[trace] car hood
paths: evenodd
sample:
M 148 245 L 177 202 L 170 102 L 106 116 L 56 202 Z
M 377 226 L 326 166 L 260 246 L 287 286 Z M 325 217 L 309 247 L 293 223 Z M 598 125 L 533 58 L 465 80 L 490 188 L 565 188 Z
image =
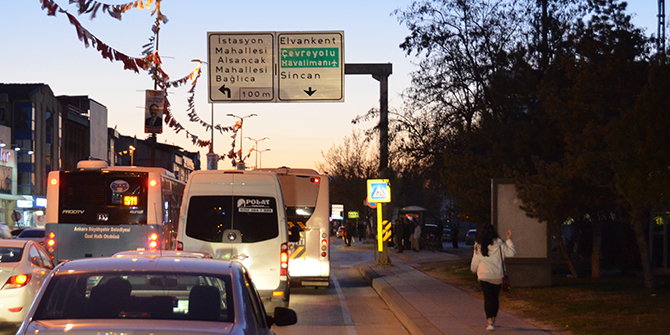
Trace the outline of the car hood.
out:
M 77 334 L 100 334 L 155 335 L 208 334 L 231 334 L 234 323 L 201 321 L 169 320 L 159 320 L 137 319 L 128 320 L 118 319 L 100 319 L 98 320 L 43 320 L 30 322 L 26 327 L 21 327 L 18 333 L 27 334 L 66 334 L 70 335 Z

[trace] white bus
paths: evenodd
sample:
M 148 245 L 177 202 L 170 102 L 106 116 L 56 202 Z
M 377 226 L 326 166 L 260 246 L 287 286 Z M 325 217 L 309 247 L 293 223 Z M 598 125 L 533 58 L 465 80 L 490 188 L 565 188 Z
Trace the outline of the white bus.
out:
M 99 257 L 110 256 L 117 252 L 129 250 L 176 250 L 175 240 L 179 214 L 185 183 L 176 179 L 172 173 L 162 168 L 151 167 L 121 166 L 108 167 L 105 161 L 80 161 L 75 171 L 53 171 L 49 173 L 47 189 L 47 203 L 45 233 L 45 247 L 55 262 L 88 257 Z
M 299 242 L 290 242 L 289 247 L 290 252 L 289 263 L 289 277 L 292 283 L 304 286 L 329 286 L 330 270 L 329 225 L 330 210 L 328 177 L 312 169 L 302 169 L 283 167 L 271 169 L 264 168 L 260 170 L 274 171 L 278 176 L 281 184 L 285 205 L 287 209 L 287 219 L 290 234 L 300 234 Z

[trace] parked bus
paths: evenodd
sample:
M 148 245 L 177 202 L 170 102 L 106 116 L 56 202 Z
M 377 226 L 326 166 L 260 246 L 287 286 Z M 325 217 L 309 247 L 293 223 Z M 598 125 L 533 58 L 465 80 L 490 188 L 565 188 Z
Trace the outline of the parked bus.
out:
M 110 256 L 117 252 L 129 250 L 172 250 L 176 248 L 175 240 L 179 214 L 185 183 L 176 179 L 172 173 L 162 168 L 129 166 L 108 167 L 105 161 L 79 161 L 76 171 L 53 171 L 49 173 L 47 189 L 47 203 L 45 233 L 46 237 L 45 246 L 50 256 L 57 262 L 81 258 Z
M 274 171 L 278 176 L 281 184 L 285 205 L 287 209 L 287 218 L 290 234 L 299 234 L 300 238 L 298 242 L 289 242 L 290 253 L 289 262 L 289 277 L 292 283 L 304 286 L 329 286 L 330 268 L 329 234 L 330 228 L 329 220 L 330 214 L 329 187 L 327 175 L 321 175 L 313 169 L 299 169 L 282 167 L 271 169 L 264 168 L 260 170 Z

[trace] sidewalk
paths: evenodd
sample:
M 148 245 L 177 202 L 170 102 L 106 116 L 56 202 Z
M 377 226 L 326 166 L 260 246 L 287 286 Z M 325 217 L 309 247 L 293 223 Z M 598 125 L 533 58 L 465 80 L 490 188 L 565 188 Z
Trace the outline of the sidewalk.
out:
M 486 322 L 483 307 L 483 299 L 477 299 L 453 286 L 444 283 L 417 270 L 412 266 L 422 262 L 447 261 L 471 255 L 472 247 L 460 247 L 458 255 L 442 251 L 433 252 L 425 250 L 419 252 L 405 251 L 399 255 L 394 248 L 389 248 L 392 265 L 382 266 L 368 264 L 362 265 L 359 270 L 409 332 L 413 335 L 470 334 L 491 334 L 485 330 Z M 496 322 L 495 331 L 510 334 L 557 334 L 566 335 L 570 332 L 530 323 L 505 312 L 505 306 L 501 306 Z M 373 244 L 357 244 L 356 247 L 364 247 L 373 248 Z

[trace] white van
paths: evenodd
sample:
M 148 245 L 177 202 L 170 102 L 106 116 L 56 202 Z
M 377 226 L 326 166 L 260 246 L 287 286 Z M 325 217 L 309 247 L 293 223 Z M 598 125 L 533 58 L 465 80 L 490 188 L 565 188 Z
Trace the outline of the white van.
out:
M 187 183 L 181 209 L 177 239 L 177 250 L 204 252 L 211 254 L 215 259 L 238 260 L 247 268 L 260 294 L 268 314 L 273 315 L 275 307 L 288 307 L 289 300 L 288 263 L 288 237 L 285 207 L 279 179 L 274 172 L 246 170 L 203 170 L 192 172 Z

